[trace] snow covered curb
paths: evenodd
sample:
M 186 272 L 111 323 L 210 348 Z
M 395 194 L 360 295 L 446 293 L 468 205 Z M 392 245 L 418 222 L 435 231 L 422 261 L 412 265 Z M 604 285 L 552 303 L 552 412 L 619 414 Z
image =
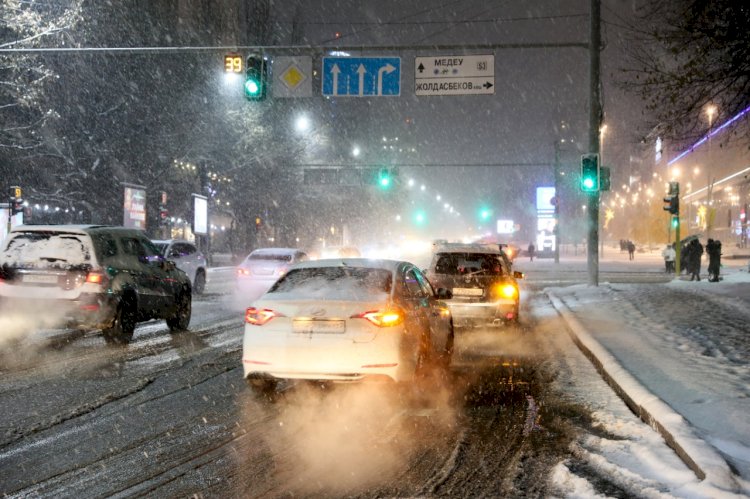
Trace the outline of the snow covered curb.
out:
M 738 492 L 742 489 L 726 462 L 714 448 L 695 435 L 688 422 L 657 397 L 651 393 L 627 371 L 623 368 L 615 358 L 592 337 L 566 305 L 548 289 L 547 294 L 554 306 L 568 324 L 570 335 L 579 348 L 589 359 L 605 380 L 632 411 L 659 433 L 680 458 L 696 475 L 701 480 L 705 480 L 715 487 L 732 492 Z

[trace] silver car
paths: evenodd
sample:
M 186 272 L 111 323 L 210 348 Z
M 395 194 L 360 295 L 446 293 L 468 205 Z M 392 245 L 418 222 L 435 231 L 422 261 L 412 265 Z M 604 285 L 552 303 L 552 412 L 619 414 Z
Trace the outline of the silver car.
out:
M 296 263 L 308 260 L 308 255 L 299 249 L 291 248 L 261 248 L 253 251 L 237 268 L 237 291 L 247 296 L 258 297 L 264 293 L 282 276 L 286 273 L 290 266 Z
M 203 253 L 192 243 L 184 240 L 171 239 L 169 240 L 154 240 L 153 242 L 166 259 L 174 262 L 178 269 L 182 270 L 191 280 L 193 293 L 200 295 L 205 291 L 207 260 Z

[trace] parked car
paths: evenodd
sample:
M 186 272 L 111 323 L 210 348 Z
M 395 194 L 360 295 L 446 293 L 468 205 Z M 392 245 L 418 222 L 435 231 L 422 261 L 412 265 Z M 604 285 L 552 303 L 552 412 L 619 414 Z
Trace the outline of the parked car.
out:
M 84 329 L 101 329 L 107 343 L 127 343 L 132 339 L 136 322 L 154 319 L 165 319 L 172 333 L 188 328 L 191 315 L 191 286 L 189 278 L 171 262 L 165 259 L 154 245 L 140 230 L 98 225 L 78 226 L 74 225 L 26 226 L 22 225 L 12 229 L 0 254 L 0 300 L 15 310 L 36 314 L 43 313 L 58 317 L 61 325 Z
M 263 248 L 252 251 L 237 268 L 237 290 L 242 294 L 247 294 L 255 297 L 265 292 L 294 264 L 308 259 L 307 254 L 299 249 L 289 248 Z
M 205 288 L 208 264 L 205 256 L 192 242 L 176 239 L 168 240 L 154 240 L 152 241 L 166 259 L 174 262 L 178 268 L 187 274 L 191 280 L 193 293 L 199 295 L 203 293 Z
M 423 274 L 413 265 L 403 261 L 360 259 L 329 259 L 297 263 L 246 311 L 243 356 L 244 376 L 252 388 L 261 392 L 272 390 L 279 379 L 298 379 L 349 382 L 372 378 L 403 382 L 412 382 L 421 368 L 434 360 L 442 360 L 444 365 L 450 362 L 453 346 L 453 330 L 450 312 L 442 299 L 450 296 L 450 292 L 441 289 L 435 292 Z
M 499 325 L 509 322 L 517 322 L 519 318 L 520 296 L 517 279 L 523 278 L 522 272 L 513 272 L 509 259 L 498 246 L 481 244 L 448 244 L 440 247 L 434 254 L 426 275 L 434 287 L 450 289 L 452 298 L 446 301 L 451 311 L 456 327 L 462 327 L 488 325 Z

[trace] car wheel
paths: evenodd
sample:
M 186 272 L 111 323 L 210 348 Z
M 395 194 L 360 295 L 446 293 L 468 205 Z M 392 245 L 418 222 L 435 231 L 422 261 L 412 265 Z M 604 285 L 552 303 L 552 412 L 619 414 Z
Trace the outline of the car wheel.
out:
M 451 321 L 450 327 L 450 331 L 446 343 L 445 348 L 440 357 L 440 364 L 443 369 L 448 369 L 451 364 L 454 347 L 454 341 L 455 339 L 453 323 Z
M 266 379 L 245 378 L 248 386 L 256 396 L 256 397 L 267 400 L 273 400 L 276 394 L 276 390 L 278 383 L 276 380 Z
M 198 270 L 195 277 L 193 287 L 193 293 L 197 295 L 202 295 L 205 289 L 206 275 L 203 270 Z
M 189 291 L 183 290 L 177 299 L 177 305 L 176 310 L 173 316 L 167 318 L 166 321 L 171 333 L 175 333 L 187 330 L 191 316 L 191 296 Z
M 118 305 L 113 322 L 111 327 L 103 329 L 103 333 L 105 341 L 110 344 L 126 344 L 130 342 L 133 336 L 136 322 L 137 308 L 137 304 L 135 298 L 130 293 L 123 295 Z

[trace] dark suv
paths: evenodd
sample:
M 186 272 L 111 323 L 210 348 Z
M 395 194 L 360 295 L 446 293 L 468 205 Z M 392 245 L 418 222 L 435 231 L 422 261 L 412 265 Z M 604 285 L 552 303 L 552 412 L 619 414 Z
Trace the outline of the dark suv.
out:
M 452 291 L 452 299 L 443 300 L 449 305 L 456 327 L 495 325 L 518 321 L 519 313 L 520 296 L 517 279 L 523 278 L 522 272 L 513 272 L 510 261 L 498 245 L 468 244 L 444 244 L 436 247 L 431 263 L 425 274 L 434 288 L 445 288 Z
M 71 327 L 86 329 L 102 329 L 105 340 L 109 343 L 127 343 L 132 339 L 136 322 L 164 318 L 173 333 L 188 328 L 191 315 L 191 283 L 187 275 L 163 257 L 142 231 L 112 226 L 95 226 L 57 225 L 53 226 L 19 226 L 12 229 L 0 253 L 0 305 L 16 311 L 26 311 L 33 314 L 42 311 L 47 319 Z

